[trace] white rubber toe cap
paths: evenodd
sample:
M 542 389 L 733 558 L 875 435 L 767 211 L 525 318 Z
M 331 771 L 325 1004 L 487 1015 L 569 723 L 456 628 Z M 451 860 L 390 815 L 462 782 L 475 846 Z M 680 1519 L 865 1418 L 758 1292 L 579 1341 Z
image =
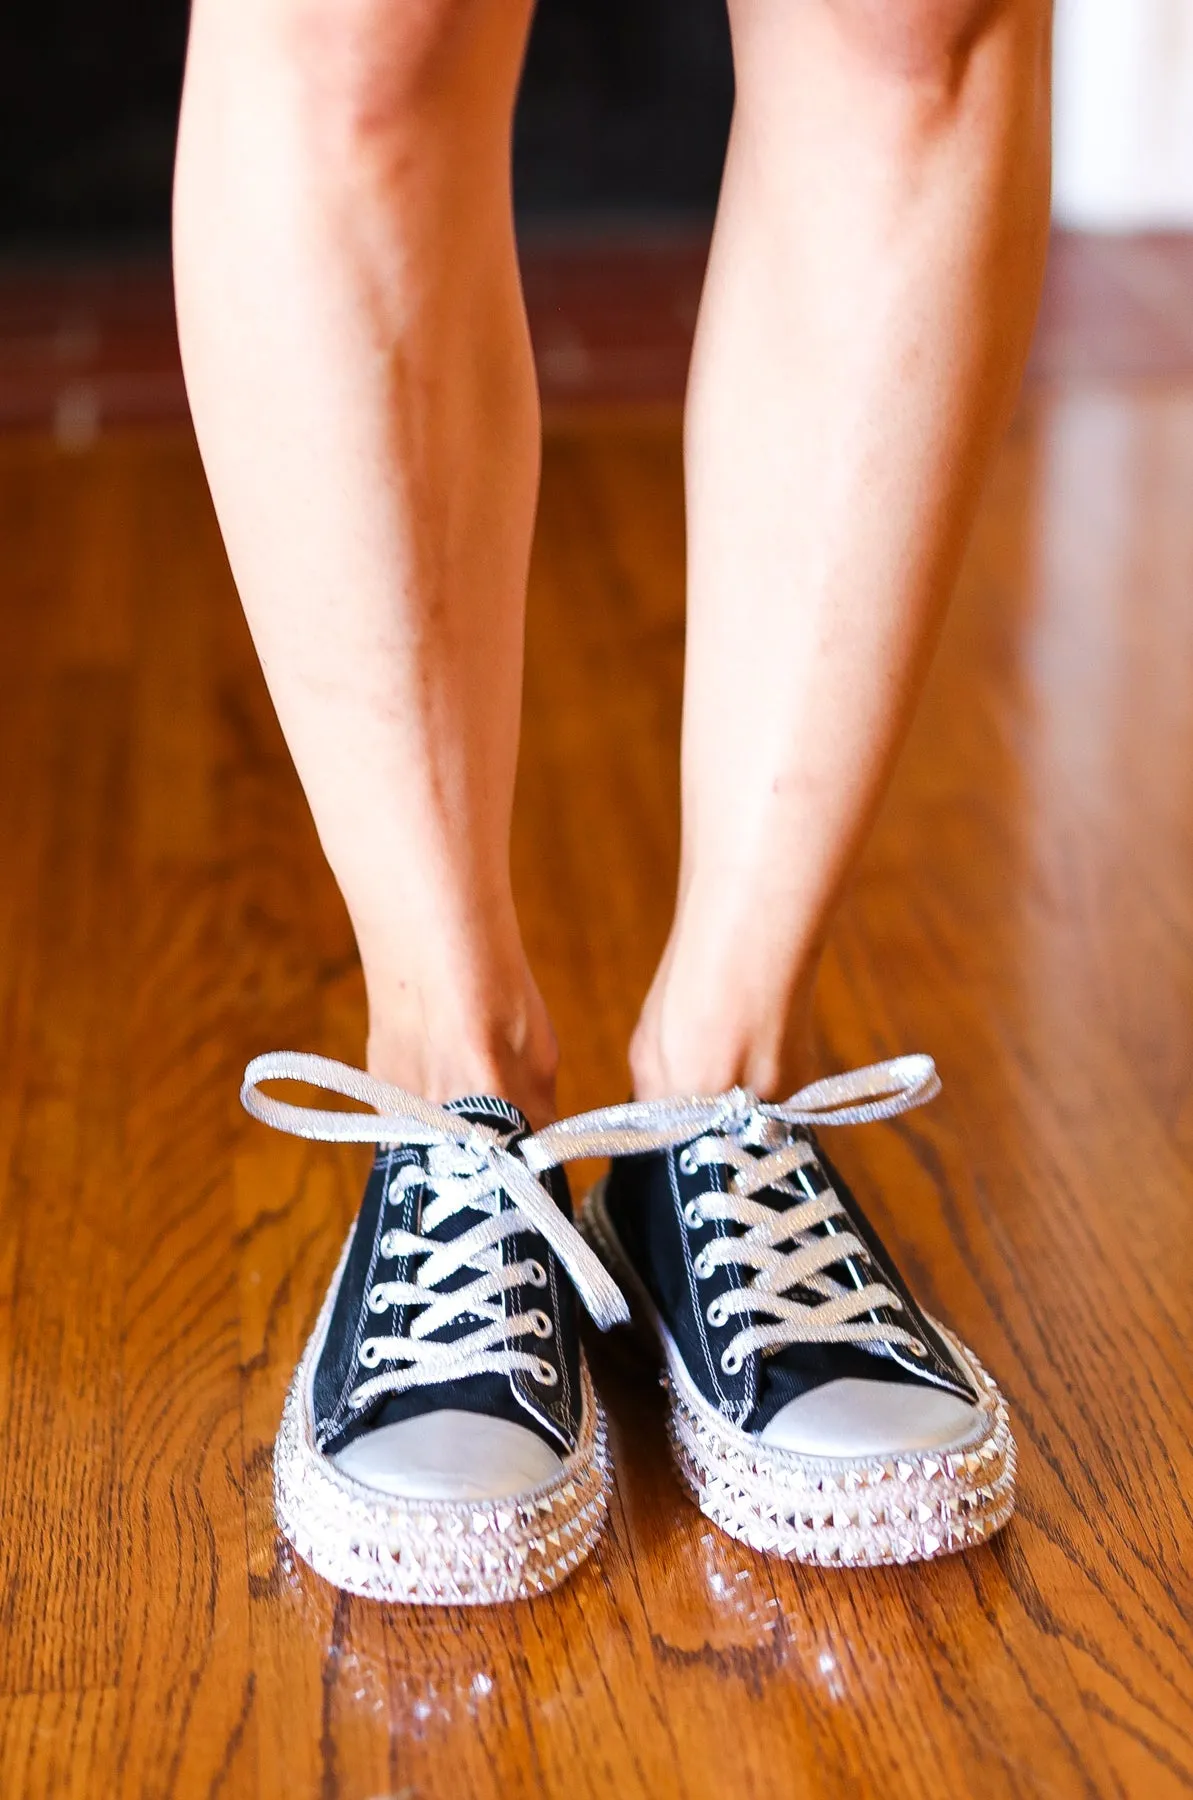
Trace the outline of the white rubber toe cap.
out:
M 445 1409 L 367 1431 L 330 1458 L 336 1468 L 358 1482 L 395 1497 L 426 1500 L 497 1499 L 527 1491 L 563 1471 L 562 1460 L 535 1431 L 511 1421 L 459 1410 Z
M 927 1386 L 846 1377 L 823 1384 L 785 1404 L 759 1434 L 761 1442 L 805 1455 L 837 1458 L 894 1454 L 943 1448 L 965 1438 L 978 1421 L 978 1411 L 971 1403 L 949 1392 Z

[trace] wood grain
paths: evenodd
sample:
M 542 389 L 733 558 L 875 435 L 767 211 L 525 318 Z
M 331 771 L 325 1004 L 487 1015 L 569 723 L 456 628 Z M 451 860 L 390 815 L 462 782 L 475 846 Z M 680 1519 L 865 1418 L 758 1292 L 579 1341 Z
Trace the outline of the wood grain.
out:
M 734 1546 L 690 1508 L 668 1471 L 654 1377 L 617 1343 L 595 1345 L 595 1369 L 612 1414 L 618 1480 L 612 1527 L 598 1555 L 554 1598 L 484 1614 L 391 1611 L 337 1595 L 288 1555 L 272 1524 L 269 1457 L 282 1394 L 359 1195 L 358 1155 L 269 1136 L 239 1113 L 235 1088 L 245 1058 L 275 1044 L 360 1056 L 363 999 L 351 938 L 270 712 L 229 583 L 192 440 L 182 431 L 108 437 L 74 457 L 37 438 L 0 439 L 0 521 L 5 549 L 0 676 L 0 1152 L 5 1172 L 0 1268 L 4 1449 L 0 1464 L 0 1788 L 5 1795 L 354 1800 L 393 1796 L 776 1800 L 781 1796 L 1170 1796 L 1193 1789 L 1193 1366 L 1193 1081 L 1193 390 L 1057 381 L 1032 392 L 1002 457 L 926 699 L 889 801 L 832 937 L 818 1021 L 826 1068 L 920 1047 L 939 1057 L 947 1097 L 899 1126 L 845 1134 L 841 1153 L 929 1303 L 962 1329 L 1008 1387 L 1023 1448 L 1021 1513 L 991 1548 L 924 1568 L 845 1575 L 790 1568 Z M 549 433 L 533 583 L 515 864 L 528 939 L 564 1041 L 563 1104 L 592 1105 L 626 1093 L 625 1040 L 665 932 L 675 865 L 683 546 L 679 436 L 674 414 L 560 416 Z

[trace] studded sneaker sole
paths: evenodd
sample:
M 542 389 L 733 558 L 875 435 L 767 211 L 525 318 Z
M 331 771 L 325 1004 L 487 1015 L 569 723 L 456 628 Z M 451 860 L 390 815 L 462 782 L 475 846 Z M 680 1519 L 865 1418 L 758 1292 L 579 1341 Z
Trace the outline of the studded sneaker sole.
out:
M 540 1595 L 561 1583 L 588 1555 L 600 1535 L 607 1512 L 610 1482 L 605 1423 L 585 1362 L 581 1359 L 581 1422 L 576 1446 L 559 1475 L 509 1500 L 401 1500 L 348 1477 L 320 1452 L 315 1439 L 312 1386 L 338 1283 L 338 1270 L 316 1327 L 298 1365 L 286 1399 L 274 1453 L 275 1507 L 282 1532 L 299 1555 L 322 1577 L 350 1593 L 382 1601 L 450 1605 L 492 1604 Z
M 969 1376 L 977 1396 L 976 1423 L 963 1439 L 930 1452 L 829 1460 L 768 1445 L 731 1424 L 700 1394 L 651 1298 L 623 1250 L 604 1204 L 604 1180 L 590 1193 L 579 1222 L 580 1230 L 629 1298 L 634 1319 L 663 1354 L 670 1446 L 679 1475 L 701 1511 L 726 1533 L 756 1549 L 814 1565 L 855 1567 L 921 1561 L 979 1545 L 1007 1523 L 1013 1512 L 1016 1454 L 1005 1403 L 992 1379 L 954 1335 L 936 1326 Z

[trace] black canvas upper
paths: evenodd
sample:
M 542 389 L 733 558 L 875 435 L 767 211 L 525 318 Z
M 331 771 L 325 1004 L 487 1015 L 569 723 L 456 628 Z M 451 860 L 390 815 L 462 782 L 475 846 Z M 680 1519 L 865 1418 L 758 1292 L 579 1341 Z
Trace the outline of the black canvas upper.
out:
M 350 1408 L 349 1397 L 359 1384 L 398 1364 L 366 1368 L 359 1361 L 360 1344 L 369 1336 L 404 1336 L 416 1309 L 399 1305 L 380 1313 L 369 1310 L 366 1299 L 377 1282 L 413 1281 L 421 1256 L 384 1257 L 381 1252 L 382 1235 L 395 1228 L 426 1234 L 421 1219 L 428 1191 L 416 1184 L 388 1200 L 393 1174 L 407 1163 L 427 1167 L 422 1146 L 380 1147 L 370 1174 L 339 1282 L 327 1335 L 315 1370 L 313 1389 L 316 1439 L 321 1450 L 332 1453 L 370 1429 L 445 1408 L 486 1414 L 530 1427 L 553 1448 L 566 1453 L 575 1447 L 581 1415 L 577 1302 L 570 1279 L 540 1234 L 530 1229 L 512 1234 L 501 1243 L 505 1265 L 535 1259 L 547 1273 L 546 1286 L 523 1285 L 506 1294 L 506 1304 L 516 1311 L 543 1310 L 553 1322 L 552 1335 L 520 1340 L 557 1371 L 555 1386 L 540 1385 L 529 1372 L 478 1374 L 381 1396 L 363 1409 Z M 507 1148 L 529 1134 L 528 1122 L 517 1108 L 497 1097 L 469 1096 L 448 1103 L 447 1110 L 506 1135 Z M 477 1209 L 463 1208 L 434 1231 L 435 1242 L 449 1242 L 477 1224 L 484 1215 Z M 539 1178 L 567 1219 L 573 1215 L 566 1175 L 558 1168 Z M 475 1330 L 476 1318 L 465 1314 L 430 1340 L 448 1342 Z M 445 1293 L 476 1280 L 477 1270 L 466 1267 L 429 1292 Z M 503 1206 L 513 1211 L 513 1203 L 503 1195 Z
M 731 1171 L 721 1164 L 698 1166 L 688 1174 L 681 1163 L 684 1146 L 614 1159 L 605 1192 L 606 1209 L 624 1252 L 651 1296 L 696 1385 L 708 1401 L 743 1430 L 759 1432 L 788 1401 L 833 1379 L 852 1377 L 942 1387 L 972 1401 L 977 1395 L 943 1338 L 920 1310 L 858 1203 L 809 1131 L 794 1127 L 791 1134 L 813 1144 L 818 1159 L 787 1179 L 811 1198 L 831 1185 L 849 1217 L 840 1224 L 866 1243 L 873 1262 L 846 1257 L 827 1271 L 833 1278 L 859 1288 L 877 1279 L 899 1294 L 906 1310 L 882 1309 L 874 1316 L 908 1328 L 925 1345 L 926 1355 L 916 1359 L 904 1348 L 855 1344 L 798 1344 L 746 1356 L 736 1374 L 726 1372 L 719 1359 L 734 1335 L 750 1322 L 750 1314 L 732 1314 L 721 1328 L 707 1321 L 706 1310 L 714 1298 L 748 1282 L 750 1270 L 740 1265 L 716 1265 L 702 1280 L 692 1265 L 698 1252 L 717 1236 L 742 1235 L 745 1228 L 723 1220 L 694 1225 L 684 1219 L 684 1204 L 703 1194 L 725 1190 Z M 800 1203 L 789 1194 L 765 1189 L 751 1196 L 755 1202 L 782 1211 Z M 819 1297 L 796 1290 L 792 1297 L 813 1302 Z M 827 1235 L 832 1222 L 814 1229 Z

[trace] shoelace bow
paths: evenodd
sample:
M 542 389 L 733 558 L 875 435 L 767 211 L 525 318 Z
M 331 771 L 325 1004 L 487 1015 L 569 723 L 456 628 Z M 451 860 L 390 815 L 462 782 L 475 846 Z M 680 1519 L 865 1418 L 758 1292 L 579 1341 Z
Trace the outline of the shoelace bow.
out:
M 734 1375 L 749 1354 L 799 1343 L 852 1342 L 906 1348 L 919 1357 L 926 1353 L 924 1344 L 902 1325 L 877 1317 L 878 1310 L 903 1310 L 902 1298 L 884 1282 L 869 1278 L 870 1249 L 848 1226 L 848 1214 L 830 1184 L 818 1194 L 808 1186 L 798 1193 L 787 1178 L 818 1162 L 814 1146 L 801 1137 L 791 1141 L 788 1128 L 860 1124 L 893 1117 L 935 1098 L 941 1086 L 932 1058 L 925 1055 L 908 1055 L 809 1084 L 782 1103 L 763 1102 L 747 1089 L 737 1088 L 717 1097 L 626 1103 L 558 1122 L 545 1133 L 554 1160 L 637 1153 L 682 1145 L 686 1173 L 718 1162 L 734 1170 L 727 1192 L 711 1192 L 689 1202 L 684 1217 L 691 1228 L 719 1222 L 742 1228 L 739 1234 L 716 1236 L 693 1259 L 697 1276 L 706 1279 L 718 1266 L 737 1265 L 752 1271 L 750 1278 L 715 1298 L 706 1311 L 710 1324 L 720 1327 L 739 1314 L 745 1322 L 721 1353 L 722 1368 Z M 791 1195 L 793 1206 L 777 1210 L 753 1200 L 763 1190 Z M 844 1262 L 857 1285 L 847 1286 L 827 1271 Z M 819 1296 L 811 1301 L 793 1298 L 792 1289 Z
M 522 1334 L 542 1331 L 537 1312 L 504 1314 L 503 1294 L 521 1284 L 542 1285 L 532 1264 L 501 1266 L 501 1241 L 528 1227 L 541 1235 L 558 1257 L 601 1330 L 630 1317 L 619 1287 L 538 1181 L 538 1175 L 567 1161 L 688 1146 L 693 1166 L 720 1161 L 735 1169 L 729 1192 L 702 1196 L 698 1224 L 722 1220 L 745 1227 L 741 1237 L 720 1237 L 706 1247 L 705 1273 L 722 1262 L 753 1267 L 753 1280 L 719 1297 L 721 1314 L 771 1312 L 774 1324 L 749 1324 L 728 1346 L 722 1360 L 730 1373 L 752 1349 L 796 1342 L 881 1341 L 920 1346 L 905 1329 L 873 1318 L 875 1307 L 901 1307 L 901 1299 L 881 1282 L 844 1290 L 823 1271 L 850 1255 L 869 1262 L 868 1247 L 830 1222 L 845 1210 L 831 1189 L 800 1202 L 785 1178 L 816 1158 L 802 1138 L 757 1156 L 749 1145 L 784 1127 L 844 1125 L 889 1118 L 931 1100 L 941 1088 L 931 1057 L 905 1056 L 810 1084 L 782 1103 L 763 1102 L 743 1087 L 718 1096 L 624 1103 L 556 1122 L 508 1149 L 500 1133 L 330 1058 L 299 1052 L 269 1052 L 252 1059 L 245 1071 L 240 1098 L 250 1115 L 278 1130 L 309 1139 L 426 1147 L 428 1168 L 401 1170 L 392 1188 L 424 1183 L 435 1197 L 422 1215 L 428 1232 L 465 1206 L 484 1213 L 482 1221 L 451 1241 L 391 1230 L 385 1247 L 393 1256 L 421 1255 L 414 1282 L 377 1283 L 369 1298 L 377 1312 L 402 1304 L 419 1308 L 406 1338 L 367 1338 L 361 1348 L 366 1367 L 385 1361 L 406 1364 L 361 1385 L 352 1398 L 360 1406 L 377 1394 L 478 1372 L 541 1368 L 540 1359 L 510 1345 Z M 293 1079 L 361 1102 L 371 1113 L 294 1106 L 259 1092 L 260 1082 Z M 481 1320 L 475 1332 L 445 1343 L 427 1337 L 469 1313 Z M 797 1204 L 778 1213 L 751 1198 L 764 1188 L 792 1193 Z M 440 1284 L 464 1267 L 478 1270 L 476 1281 L 444 1291 Z M 787 1296 L 796 1285 L 824 1296 L 810 1307 Z

